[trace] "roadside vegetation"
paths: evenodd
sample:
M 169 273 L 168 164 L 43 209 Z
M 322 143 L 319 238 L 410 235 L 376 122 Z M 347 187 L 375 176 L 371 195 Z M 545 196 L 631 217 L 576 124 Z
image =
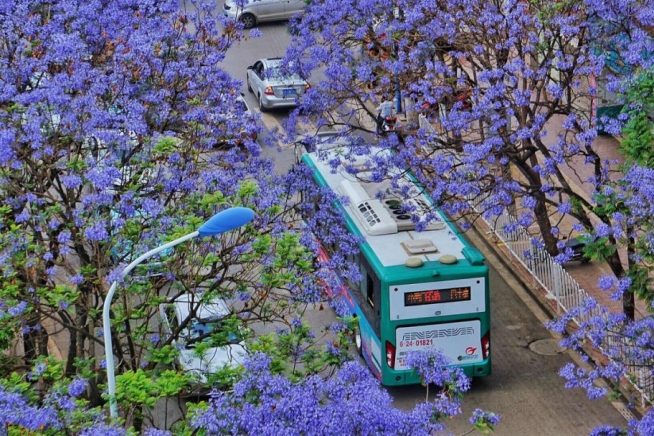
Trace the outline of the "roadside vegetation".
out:
M 261 157 L 256 126 L 237 104 L 241 84 L 220 68 L 226 52 L 243 37 L 238 25 L 223 19 L 213 2 L 189 2 L 181 9 L 177 0 L 9 0 L 0 5 L 0 348 L 0 434 L 54 435 L 273 434 L 284 428 L 295 434 L 431 434 L 442 429 L 447 417 L 456 415 L 469 381 L 436 353 L 416 354 L 408 358 L 427 386 L 434 383 L 440 390 L 408 413 L 393 409 L 389 396 L 356 360 L 352 347 L 353 325 L 342 318 L 318 336 L 301 320 L 307 309 L 329 308 L 332 277 L 316 265 L 315 234 L 338 249 L 327 266 L 353 281 L 360 275 L 347 259 L 358 243 L 343 232 L 339 214 L 326 210 L 302 222 L 302 191 L 312 186 L 308 172 L 299 165 L 287 174 L 275 175 L 272 161 Z M 313 83 L 299 107 L 288 119 L 284 140 L 294 143 L 301 120 L 341 131 L 344 136 L 372 132 L 366 127 L 381 99 L 400 99 L 411 119 L 398 133 L 379 138 L 378 145 L 396 151 L 389 159 L 376 159 L 371 177 L 385 178 L 391 167 L 410 169 L 441 208 L 453 216 L 473 218 L 467 200 L 478 198 L 490 218 L 507 209 L 520 212 L 517 225 L 535 228 L 534 241 L 565 262 L 564 235 L 558 227 L 563 215 L 575 219 L 574 233 L 585 237 L 589 257 L 609 263 L 615 276 L 601 279 L 602 286 L 623 301 L 624 313 L 601 316 L 568 339 L 568 345 L 608 341 L 608 333 L 626 336 L 634 358 L 651 372 L 651 317 L 634 321 L 633 298 L 651 299 L 653 175 L 649 155 L 637 151 L 651 146 L 647 128 L 654 17 L 646 1 L 530 1 L 312 0 L 303 16 L 288 23 L 294 39 L 285 60 L 304 77 L 320 66 L 327 80 Z M 243 367 L 226 367 L 199 380 L 177 366 L 181 336 L 193 314 L 165 335 L 159 317 L 160 306 L 182 294 L 193 294 L 199 301 L 228 300 L 231 312 L 220 330 L 194 347 L 200 357 L 208 347 L 226 345 L 230 333 L 242 335 L 250 355 Z M 614 134 L 627 125 L 623 146 L 628 165 L 601 161 L 593 146 L 597 121 L 591 108 L 595 91 L 589 77 L 601 77 L 628 99 L 624 114 L 607 124 Z M 250 207 L 256 218 L 241 229 L 190 242 L 163 253 L 121 281 L 122 269 L 144 252 L 193 231 L 217 212 L 235 206 Z M 120 419 L 109 420 L 101 310 L 110 285 L 118 279 L 119 289 L 110 311 Z M 219 387 L 209 400 L 191 404 L 183 420 L 154 429 L 153 410 L 164 402 L 195 395 L 198 388 Z M 596 377 L 622 378 L 626 362 L 590 374 L 564 369 L 571 386 L 585 386 Z M 590 196 L 574 191 L 564 175 L 579 165 L 593 166 Z M 487 433 L 500 421 L 497 415 L 477 409 L 470 419 L 472 428 Z M 606 54 L 616 52 L 635 80 L 605 71 Z M 624 434 L 651 434 L 650 415 L 630 424 Z M 547 122 L 560 119 L 563 131 L 547 132 Z M 570 318 L 561 318 L 552 327 L 563 331 Z M 66 345 L 59 355 L 51 351 L 54 342 Z M 261 326 L 273 326 L 271 334 L 255 334 Z M 621 434 L 615 428 L 597 434 Z M 418 114 L 432 127 L 420 126 Z M 591 397 L 607 393 L 589 389 Z

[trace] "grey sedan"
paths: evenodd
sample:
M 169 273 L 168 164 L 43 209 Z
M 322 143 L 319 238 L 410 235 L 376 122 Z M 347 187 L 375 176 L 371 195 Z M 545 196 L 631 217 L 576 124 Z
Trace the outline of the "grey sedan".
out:
M 263 112 L 275 108 L 287 108 L 297 106 L 300 98 L 304 95 L 306 90 L 310 87 L 309 83 L 296 74 L 286 74 L 281 70 L 281 58 L 265 58 L 259 60 L 247 68 L 247 85 L 248 91 L 253 92 L 257 98 L 259 103 L 259 109 Z
M 288 20 L 293 16 L 303 11 L 306 6 L 305 0 L 247 0 L 241 4 L 237 4 L 236 0 L 226 0 L 224 5 L 223 12 L 224 16 L 240 21 L 246 29 L 251 28 L 261 22 L 284 20 Z

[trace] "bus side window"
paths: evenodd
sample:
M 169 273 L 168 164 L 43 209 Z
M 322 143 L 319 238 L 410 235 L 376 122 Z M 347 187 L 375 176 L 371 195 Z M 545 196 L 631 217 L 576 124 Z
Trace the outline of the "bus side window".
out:
M 375 290 L 373 280 L 369 273 L 366 273 L 365 279 L 366 281 L 366 297 L 369 304 L 370 304 L 374 309 L 376 300 L 375 297 Z
M 367 304 L 362 305 L 362 308 L 375 332 L 378 336 L 380 333 L 380 308 L 381 304 L 380 295 L 380 290 L 381 283 L 374 275 L 370 267 L 362 256 L 359 259 L 359 265 L 362 276 L 361 287 L 361 293 Z

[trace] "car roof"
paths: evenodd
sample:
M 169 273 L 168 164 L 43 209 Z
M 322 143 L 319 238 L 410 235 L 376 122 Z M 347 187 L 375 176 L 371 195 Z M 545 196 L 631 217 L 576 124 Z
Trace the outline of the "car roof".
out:
M 230 311 L 225 301 L 221 299 L 217 299 L 201 303 L 200 302 L 201 297 L 189 293 L 185 293 L 175 298 L 172 302 L 175 307 L 180 320 L 186 319 L 194 306 L 199 306 L 196 313 L 196 318 L 201 319 L 210 319 L 223 318 L 229 315 Z
M 281 64 L 282 58 L 277 57 L 275 58 L 265 58 L 261 59 L 261 61 L 264 65 L 267 68 L 271 67 L 275 67 Z

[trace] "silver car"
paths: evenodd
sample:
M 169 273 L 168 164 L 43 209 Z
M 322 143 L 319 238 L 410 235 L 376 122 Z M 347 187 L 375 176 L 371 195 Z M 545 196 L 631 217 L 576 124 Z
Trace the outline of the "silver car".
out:
M 297 75 L 292 75 L 284 74 L 281 69 L 281 58 L 268 58 L 259 60 L 247 68 L 247 85 L 248 91 L 254 93 L 258 100 L 259 104 L 259 108 L 263 113 L 269 109 L 294 107 L 298 105 L 299 100 L 310 86 L 307 82 Z
M 217 372 L 226 367 L 234 367 L 242 364 L 247 354 L 245 344 L 242 340 L 240 332 L 227 332 L 227 344 L 222 346 L 196 347 L 198 343 L 205 342 L 212 343 L 211 335 L 223 331 L 222 320 L 230 314 L 229 308 L 224 300 L 219 299 L 209 302 L 200 303 L 198 297 L 192 294 L 182 294 L 173 300 L 159 306 L 159 311 L 164 331 L 168 336 L 179 330 L 183 323 L 188 322 L 179 333 L 179 347 L 177 339 L 173 341 L 173 345 L 178 346 L 180 354 L 176 363 L 182 370 L 191 375 L 201 384 L 209 381 L 207 376 Z
M 240 21 L 246 29 L 251 28 L 261 22 L 277 21 L 290 19 L 294 15 L 304 11 L 306 4 L 304 0 L 245 0 L 244 5 L 240 6 L 233 0 L 225 0 L 223 11 L 224 16 Z

